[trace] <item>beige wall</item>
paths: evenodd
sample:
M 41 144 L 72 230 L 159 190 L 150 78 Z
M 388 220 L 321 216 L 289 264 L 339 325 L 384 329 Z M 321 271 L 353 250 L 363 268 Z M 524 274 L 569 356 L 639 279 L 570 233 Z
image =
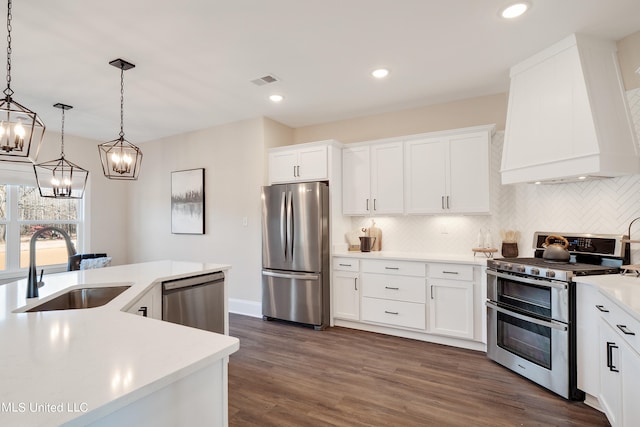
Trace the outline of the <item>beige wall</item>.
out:
M 391 137 L 488 124 L 496 124 L 497 130 L 503 130 L 505 126 L 508 97 L 506 93 L 498 94 L 468 99 L 442 104 L 334 122 L 298 128 L 294 130 L 294 140 L 295 144 L 330 139 L 335 139 L 343 143 L 349 143 Z
M 624 38 L 617 42 L 618 52 L 618 56 L 621 70 L 626 91 L 637 88 L 640 88 L 640 74 L 636 73 L 636 70 L 640 70 L 640 30 Z
M 265 150 L 276 147 L 289 145 L 293 144 L 294 131 L 295 130 L 281 123 L 268 118 L 263 118 L 264 136 L 264 144 Z M 264 174 L 263 181 L 264 185 L 268 185 L 268 156 L 264 155 Z
M 263 183 L 265 150 L 264 145 L 264 122 L 262 118 L 257 118 L 174 136 L 142 144 L 144 159 L 140 178 L 132 185 L 129 200 L 129 262 L 141 262 L 164 259 L 231 264 L 229 298 L 259 302 L 261 298 L 260 276 L 261 262 L 261 221 L 260 188 Z M 170 204 L 171 171 L 205 168 L 205 235 L 172 234 Z

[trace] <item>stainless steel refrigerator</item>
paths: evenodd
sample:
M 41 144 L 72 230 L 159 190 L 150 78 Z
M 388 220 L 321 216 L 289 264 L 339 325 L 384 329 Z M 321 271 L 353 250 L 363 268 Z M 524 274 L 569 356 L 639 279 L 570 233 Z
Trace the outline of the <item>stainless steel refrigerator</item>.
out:
M 329 190 L 327 182 L 310 182 L 306 183 L 282 184 L 262 187 L 262 314 L 265 319 L 279 319 L 312 325 L 317 329 L 322 329 L 329 324 Z

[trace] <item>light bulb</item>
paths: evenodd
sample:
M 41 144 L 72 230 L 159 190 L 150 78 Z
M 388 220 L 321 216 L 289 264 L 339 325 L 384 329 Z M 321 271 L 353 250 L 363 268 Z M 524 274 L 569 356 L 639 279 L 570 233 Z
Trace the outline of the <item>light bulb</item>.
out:
M 125 153 L 123 157 L 123 161 L 128 165 L 132 163 L 132 159 L 130 155 Z
M 5 129 L 5 122 L 3 121 L 1 122 L 0 123 L 0 137 L 2 137 L 5 133 L 6 132 Z
M 71 182 L 69 178 L 67 177 L 66 176 L 63 180 L 64 185 L 66 186 L 70 186 L 71 184 Z
M 15 135 L 20 138 L 24 138 L 26 132 L 20 120 L 19 119 L 15 126 L 14 131 Z
M 120 154 L 118 154 L 114 152 L 111 157 L 113 162 L 116 163 L 120 163 L 121 159 L 119 155 Z
M 60 182 L 54 175 L 51 180 L 51 184 L 55 187 L 59 186 Z

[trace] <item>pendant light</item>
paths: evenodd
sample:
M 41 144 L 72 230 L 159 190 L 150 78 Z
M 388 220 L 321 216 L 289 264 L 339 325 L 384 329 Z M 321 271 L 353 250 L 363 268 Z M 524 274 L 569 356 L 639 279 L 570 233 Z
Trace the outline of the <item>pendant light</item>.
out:
M 115 59 L 108 64 L 121 69 L 121 92 L 120 115 L 120 130 L 119 137 L 115 140 L 103 143 L 98 146 L 100 156 L 103 170 L 105 177 L 116 180 L 136 180 L 139 174 L 142 157 L 142 152 L 138 147 L 128 141 L 124 138 L 123 123 L 124 87 L 124 71 L 135 67 L 135 65 L 121 59 Z
M 37 158 L 44 134 L 45 126 L 36 113 L 21 105 L 12 98 L 14 93 L 11 87 L 11 56 L 12 50 L 11 41 L 12 1 L 8 0 L 7 27 L 7 87 L 3 92 L 5 96 L 0 103 L 0 160 L 15 162 L 34 162 Z
M 74 107 L 56 102 L 53 106 L 62 110 L 61 147 L 61 153 L 60 158 L 50 161 L 34 165 L 34 169 L 40 194 L 43 197 L 56 198 L 79 199 L 83 197 L 84 192 L 88 175 L 88 171 L 73 163 L 65 159 L 64 148 L 64 135 L 65 111 Z

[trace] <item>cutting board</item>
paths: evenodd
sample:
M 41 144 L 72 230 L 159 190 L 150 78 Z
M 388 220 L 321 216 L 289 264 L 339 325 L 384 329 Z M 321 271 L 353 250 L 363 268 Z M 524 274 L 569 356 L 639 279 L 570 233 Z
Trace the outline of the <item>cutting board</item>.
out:
M 374 237 L 376 238 L 373 245 L 371 250 L 374 251 L 381 251 L 382 233 L 381 229 L 377 227 L 373 226 L 368 229 L 369 236 Z

